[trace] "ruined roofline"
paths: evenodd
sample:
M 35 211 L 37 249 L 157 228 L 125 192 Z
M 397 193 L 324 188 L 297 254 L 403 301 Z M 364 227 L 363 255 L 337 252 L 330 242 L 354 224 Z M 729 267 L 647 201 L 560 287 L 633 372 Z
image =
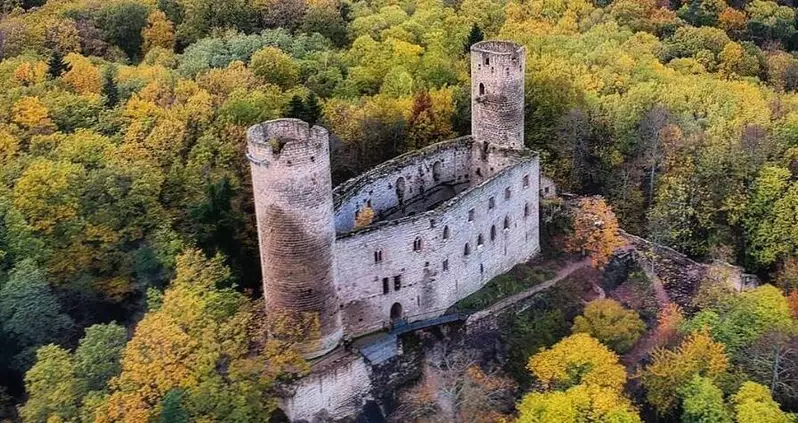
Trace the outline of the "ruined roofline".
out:
M 336 210 L 347 200 L 352 196 L 359 194 L 361 189 L 384 175 L 406 167 L 417 158 L 423 158 L 437 152 L 462 147 L 470 147 L 476 141 L 471 134 L 460 137 L 443 141 L 415 150 L 402 154 L 394 158 L 381 163 L 371 169 L 340 184 L 333 189 L 333 203 Z M 537 151 L 527 149 L 519 150 L 506 148 L 500 145 L 490 144 L 495 148 L 500 149 L 508 154 L 512 154 L 518 157 L 538 157 Z
M 469 147 L 473 144 L 474 140 L 471 135 L 467 135 L 461 137 L 440 142 L 415 150 L 402 154 L 392 159 L 383 162 L 362 174 L 348 180 L 335 187 L 333 191 L 333 200 L 335 211 L 347 200 L 352 196 L 359 194 L 364 187 L 373 182 L 380 179 L 383 175 L 392 173 L 397 170 L 405 168 L 416 159 L 426 157 L 434 153 L 459 147 Z
M 396 219 L 379 221 L 364 227 L 346 232 L 336 232 L 336 239 L 339 240 L 396 225 L 402 225 L 408 222 L 420 219 L 427 219 L 442 215 L 448 212 L 450 208 L 455 206 L 466 197 L 503 176 L 504 174 L 535 160 L 539 158 L 537 154 L 530 150 L 517 151 L 519 150 L 506 149 L 510 154 L 517 153 L 516 157 L 518 161 L 498 172 L 486 178 L 479 184 L 472 186 L 439 205 L 435 208 L 415 215 L 406 216 Z
M 523 53 L 525 51 L 525 47 L 519 44 L 510 41 L 494 40 L 486 40 L 473 44 L 470 49 L 471 53 L 488 53 L 492 55 L 511 55 Z

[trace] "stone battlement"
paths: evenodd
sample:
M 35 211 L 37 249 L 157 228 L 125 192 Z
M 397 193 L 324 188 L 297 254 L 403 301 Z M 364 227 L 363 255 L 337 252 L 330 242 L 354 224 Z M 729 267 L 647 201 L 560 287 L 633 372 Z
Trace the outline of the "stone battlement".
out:
M 312 165 L 320 156 L 329 156 L 329 134 L 327 130 L 319 125 L 311 127 L 305 122 L 298 119 L 283 118 L 266 122 L 250 127 L 247 132 L 247 158 L 254 164 L 264 166 L 281 166 L 288 167 L 306 165 Z

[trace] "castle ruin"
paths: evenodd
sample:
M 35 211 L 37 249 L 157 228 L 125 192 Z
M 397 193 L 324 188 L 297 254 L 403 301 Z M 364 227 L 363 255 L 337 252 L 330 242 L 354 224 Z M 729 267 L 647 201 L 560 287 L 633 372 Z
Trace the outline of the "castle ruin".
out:
M 471 85 L 472 135 L 441 142 L 391 160 L 333 189 L 331 183 L 328 130 L 294 119 L 280 119 L 253 126 L 248 130 L 247 156 L 251 164 L 266 305 L 269 314 L 296 313 L 318 316 L 319 330 L 302 344 L 303 355 L 319 364 L 282 405 L 291 420 L 309 420 L 323 411 L 334 419 L 350 415 L 369 395 L 371 364 L 354 352 L 343 354 L 342 342 L 441 316 L 458 301 L 479 290 L 486 282 L 539 253 L 539 158 L 523 146 L 525 49 L 507 41 L 484 41 L 471 46 Z M 373 222 L 360 228 L 354 224 L 359 213 L 367 209 L 375 211 Z

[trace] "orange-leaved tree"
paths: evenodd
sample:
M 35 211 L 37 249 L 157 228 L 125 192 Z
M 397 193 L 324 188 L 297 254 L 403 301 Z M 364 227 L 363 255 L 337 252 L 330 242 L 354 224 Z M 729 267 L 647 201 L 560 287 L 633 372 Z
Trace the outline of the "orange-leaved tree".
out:
M 573 233 L 566 240 L 566 249 L 572 252 L 579 252 L 590 255 L 592 264 L 596 267 L 600 268 L 606 265 L 612 255 L 616 250 L 625 244 L 618 232 L 618 224 L 617 219 L 611 208 L 601 196 L 594 196 L 580 199 L 573 215 Z

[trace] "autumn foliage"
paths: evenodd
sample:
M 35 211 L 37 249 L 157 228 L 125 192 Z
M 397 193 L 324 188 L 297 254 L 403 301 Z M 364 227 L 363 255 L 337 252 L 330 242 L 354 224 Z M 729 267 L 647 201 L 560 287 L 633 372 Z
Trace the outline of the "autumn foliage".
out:
M 529 359 L 528 368 L 543 387 L 541 391 L 527 394 L 518 405 L 519 417 L 518 421 L 522 423 L 601 421 L 608 419 L 620 419 L 612 421 L 635 422 L 641 421 L 630 401 L 622 394 L 626 378 L 625 368 L 618 363 L 618 357 L 595 339 L 586 334 L 578 333 L 564 339 L 549 349 L 545 349 Z
M 691 380 L 696 375 L 706 377 L 713 381 L 720 377 L 729 367 L 729 362 L 723 345 L 714 341 L 706 331 L 701 331 L 690 334 L 675 350 L 659 349 L 654 350 L 651 355 L 651 362 L 642 373 L 642 381 L 647 391 L 646 400 L 660 413 L 664 415 L 671 411 L 677 403 L 679 396 L 679 389 Z
M 618 353 L 624 353 L 630 350 L 637 340 L 645 330 L 645 325 L 638 315 L 636 311 L 624 308 L 619 302 L 611 299 L 596 299 L 586 305 L 583 315 L 576 317 L 572 329 L 574 333 L 587 333 Z
M 625 244 L 619 233 L 619 229 L 617 220 L 609 205 L 600 197 L 588 197 L 579 199 L 573 214 L 573 232 L 566 241 L 566 248 L 571 251 L 589 255 L 594 266 L 600 268 L 606 265 L 613 253 Z

